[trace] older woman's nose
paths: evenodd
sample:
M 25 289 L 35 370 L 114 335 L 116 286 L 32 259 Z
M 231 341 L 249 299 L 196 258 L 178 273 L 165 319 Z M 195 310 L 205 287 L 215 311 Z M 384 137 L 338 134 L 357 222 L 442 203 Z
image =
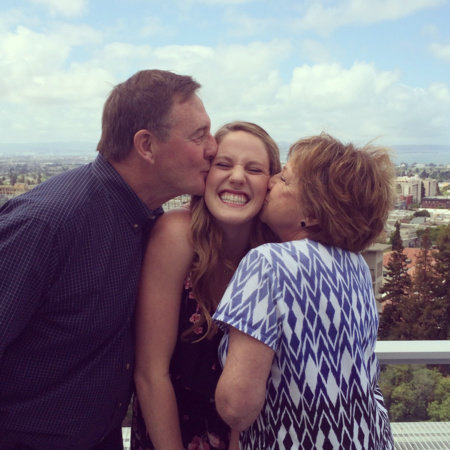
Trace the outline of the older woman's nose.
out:
M 275 185 L 277 181 L 280 176 L 280 174 L 276 174 L 271 177 L 270 177 L 268 185 L 268 189 L 270 190 Z

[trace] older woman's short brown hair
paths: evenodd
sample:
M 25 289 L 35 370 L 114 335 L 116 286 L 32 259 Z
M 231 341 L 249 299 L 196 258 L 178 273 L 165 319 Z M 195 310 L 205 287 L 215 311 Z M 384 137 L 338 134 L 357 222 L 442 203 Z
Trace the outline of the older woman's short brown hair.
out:
M 307 228 L 308 237 L 326 245 L 331 245 L 355 252 L 361 251 L 370 245 L 382 231 L 393 203 L 393 185 L 395 174 L 395 169 L 390 159 L 387 149 L 368 145 L 360 149 L 351 144 L 346 145 L 327 134 L 323 133 L 318 136 L 301 139 L 292 145 L 289 151 L 289 159 L 293 163 L 292 167 L 298 177 L 299 188 L 303 206 L 309 217 L 317 219 L 319 224 Z

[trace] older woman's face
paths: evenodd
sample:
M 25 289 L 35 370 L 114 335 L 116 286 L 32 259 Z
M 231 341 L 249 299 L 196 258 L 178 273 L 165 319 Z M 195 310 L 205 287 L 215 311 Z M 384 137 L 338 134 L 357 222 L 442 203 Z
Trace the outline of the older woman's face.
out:
M 262 221 L 266 223 L 279 237 L 283 241 L 293 240 L 299 238 L 298 233 L 302 230 L 300 226 L 301 221 L 306 220 L 306 214 L 302 206 L 299 189 L 297 176 L 294 171 L 294 167 L 291 161 L 288 162 L 280 173 L 270 178 L 268 190 L 269 189 L 260 217 Z

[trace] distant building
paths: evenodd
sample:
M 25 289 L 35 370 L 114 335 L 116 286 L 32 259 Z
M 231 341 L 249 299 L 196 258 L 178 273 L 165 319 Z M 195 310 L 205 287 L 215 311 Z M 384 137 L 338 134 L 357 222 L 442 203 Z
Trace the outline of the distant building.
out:
M 437 196 L 435 197 L 426 197 L 422 199 L 421 206 L 423 208 L 445 208 L 450 209 L 450 198 L 442 196 Z
M 379 292 L 384 280 L 383 275 L 383 267 L 384 255 L 387 250 L 390 249 L 390 245 L 375 243 L 361 253 L 366 261 L 369 267 L 372 279 L 372 283 L 376 301 L 377 301 L 377 309 L 380 313 L 382 308 L 381 303 L 381 295 Z
M 397 209 L 402 209 L 407 210 L 413 202 L 413 196 L 411 195 L 405 196 L 403 195 L 399 195 L 396 200 L 395 207 Z
M 394 209 L 389 212 L 388 221 L 388 225 L 392 227 L 393 227 L 396 221 L 402 222 L 409 221 L 412 216 L 413 212 L 400 209 Z
M 395 182 L 395 186 L 396 192 L 398 198 L 403 197 L 412 196 L 413 202 L 420 204 L 422 199 L 422 181 L 417 175 L 413 177 L 397 177 Z
M 440 209 L 427 208 L 428 213 L 429 212 L 430 216 L 430 220 L 436 225 L 445 225 L 450 224 L 450 208 L 445 209 L 439 208 Z
M 421 181 L 423 182 L 425 193 L 425 197 L 432 197 L 437 196 L 438 192 L 438 181 L 434 179 L 425 179 Z
M 190 203 L 190 195 L 184 194 L 180 196 L 172 199 L 167 202 L 163 205 L 164 210 L 167 211 L 172 209 L 181 207 Z
M 417 231 L 420 225 L 410 223 L 410 218 L 405 224 L 405 219 L 399 218 L 395 215 L 390 215 L 387 222 L 386 229 L 389 236 L 395 229 L 395 222 L 400 221 L 400 236 L 402 240 L 404 247 L 414 247 L 417 245 L 418 241 Z
M 17 183 L 13 186 L 9 185 L 0 185 L 0 207 L 12 198 L 22 194 L 30 190 L 35 186 L 30 186 L 24 183 Z

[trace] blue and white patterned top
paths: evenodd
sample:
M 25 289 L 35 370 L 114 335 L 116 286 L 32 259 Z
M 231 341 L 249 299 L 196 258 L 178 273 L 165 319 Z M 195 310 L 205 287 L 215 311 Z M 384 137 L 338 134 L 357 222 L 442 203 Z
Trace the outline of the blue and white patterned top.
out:
M 389 420 L 378 385 L 379 365 L 374 351 L 378 325 L 378 318 L 369 269 L 361 255 L 305 239 L 298 241 L 263 245 L 250 251 L 241 262 L 214 315 L 214 319 L 232 326 L 269 346 L 276 352 L 267 385 L 266 402 L 257 420 L 240 437 L 241 449 L 393 449 L 393 443 Z M 228 335 L 226 332 L 218 350 L 224 365 L 228 344 Z

